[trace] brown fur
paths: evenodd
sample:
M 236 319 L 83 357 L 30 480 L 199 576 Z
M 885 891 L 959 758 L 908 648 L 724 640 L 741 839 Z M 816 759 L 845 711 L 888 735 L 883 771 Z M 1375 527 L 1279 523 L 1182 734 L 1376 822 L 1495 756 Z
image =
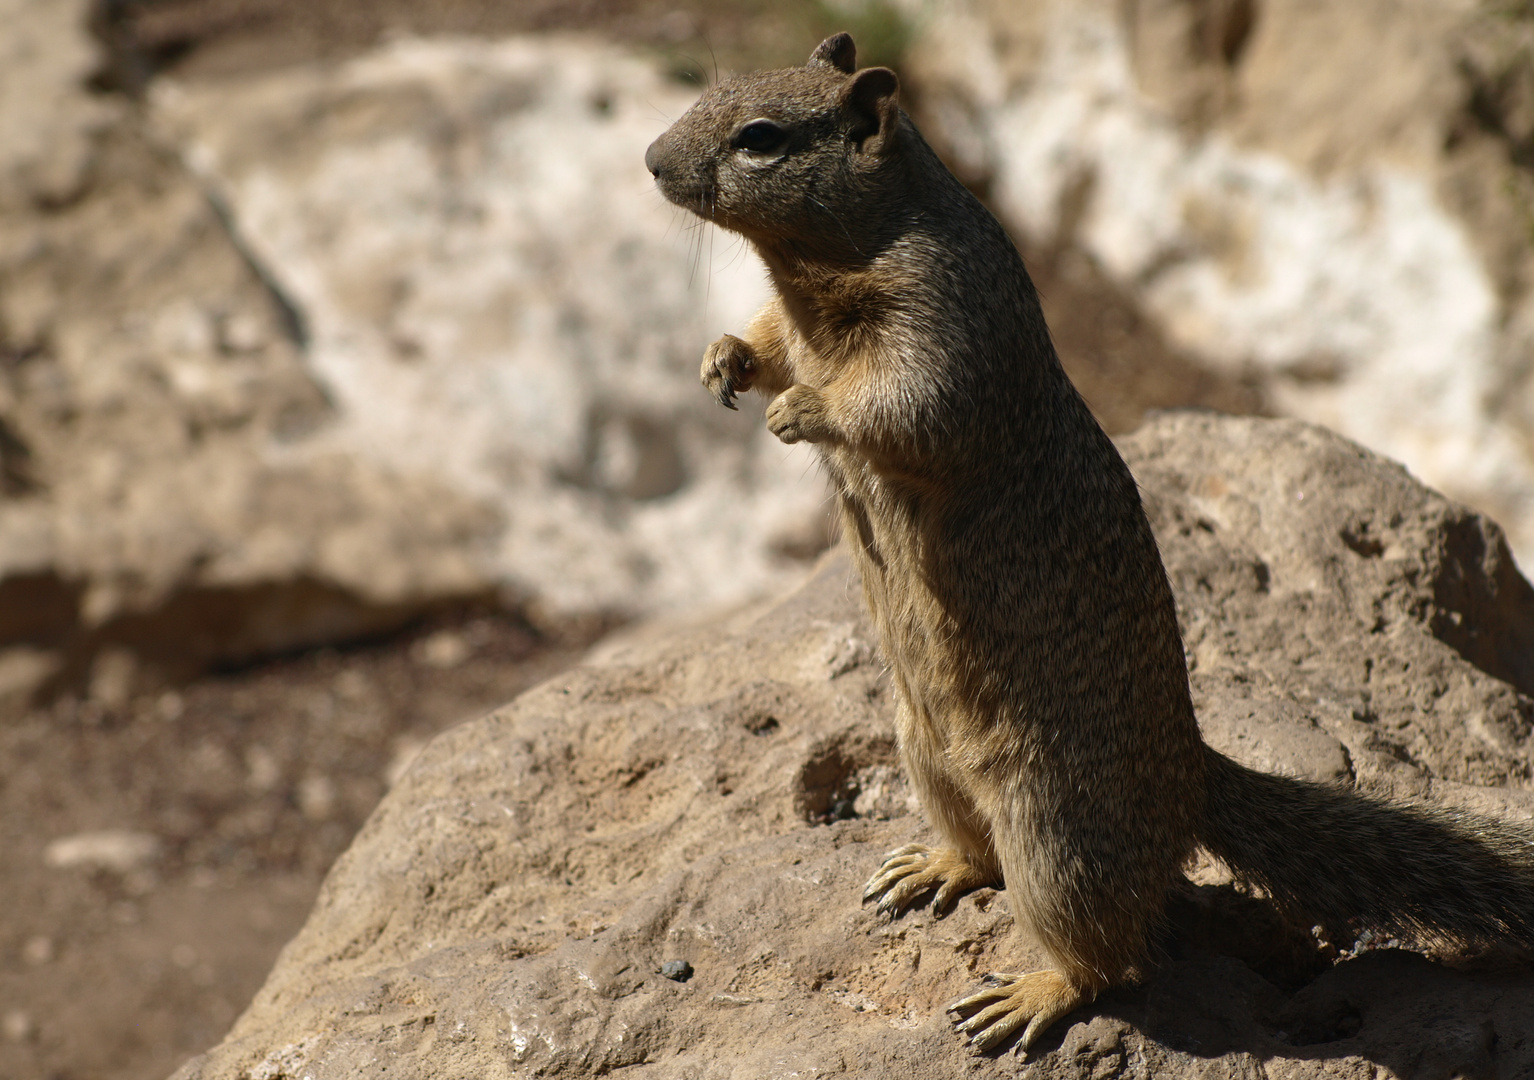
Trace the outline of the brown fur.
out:
M 645 158 L 666 198 L 752 241 L 777 292 L 739 337 L 726 335 L 707 350 L 701 378 L 723 405 L 752 387 L 772 397 L 766 423 L 784 442 L 812 442 L 839 495 L 844 528 L 897 690 L 897 729 L 902 761 L 945 848 L 905 847 L 888 858 L 866 893 L 896 913 L 934 889 L 939 908 L 978 885 L 1004 882 L 1016 920 L 1045 947 L 1055 970 L 1010 977 L 954 1006 L 976 1046 L 989 1049 L 1025 1025 L 1024 1047 L 1053 1021 L 1135 971 L 1187 857 L 1201 841 L 1255 880 L 1298 884 L 1274 895 L 1297 909 L 1318 869 L 1308 854 L 1279 856 L 1277 848 L 1312 845 L 1303 812 L 1322 804 L 1344 816 L 1398 812 L 1348 795 L 1247 772 L 1203 745 L 1192 709 L 1172 595 L 1131 474 L 1061 369 L 1025 266 L 1000 225 L 943 166 L 896 103 L 898 82 L 888 69 L 855 70 L 852 39 L 842 34 L 821 44 L 805 68 L 752 74 L 718 84 L 651 146 Z M 1502 860 L 1486 887 L 1527 889 L 1534 872 Z M 1425 810 L 1411 819 L 1457 837 L 1468 831 Z M 1275 813 L 1243 818 L 1246 798 L 1280 803 Z M 1359 913 L 1332 906 L 1313 913 L 1329 925 Z M 1534 943 L 1528 900 L 1516 920 Z M 1487 934 L 1446 920 L 1463 939 Z M 1264 831 L 1254 865 L 1249 832 Z

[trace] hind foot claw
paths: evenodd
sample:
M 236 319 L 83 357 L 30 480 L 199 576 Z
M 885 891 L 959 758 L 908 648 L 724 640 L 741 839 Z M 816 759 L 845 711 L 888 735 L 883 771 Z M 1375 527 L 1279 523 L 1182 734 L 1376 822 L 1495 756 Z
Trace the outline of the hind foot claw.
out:
M 986 988 L 949 1006 L 957 1030 L 969 1038 L 971 1047 L 978 1053 L 985 1053 L 1002 1044 L 1020 1028 L 1026 1027 L 1017 1043 L 1018 1051 L 1024 1051 L 1054 1022 L 1090 1000 L 1092 996 L 1070 985 L 1056 970 L 1042 970 L 1025 974 L 996 973 L 988 977 Z
M 946 914 L 963 894 L 994 883 L 991 877 L 975 867 L 958 852 L 948 849 L 932 849 L 916 843 L 888 853 L 878 872 L 867 882 L 863 895 L 864 903 L 877 898 L 879 911 L 899 915 L 925 895 L 934 892 L 931 909 L 938 914 Z

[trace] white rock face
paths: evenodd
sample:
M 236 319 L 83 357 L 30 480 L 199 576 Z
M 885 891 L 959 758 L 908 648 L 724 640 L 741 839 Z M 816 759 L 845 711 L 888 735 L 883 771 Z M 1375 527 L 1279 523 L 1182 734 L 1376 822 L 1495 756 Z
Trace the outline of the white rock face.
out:
M 1512 332 L 1502 329 L 1510 315 L 1468 230 L 1440 201 L 1434 164 L 1390 146 L 1361 144 L 1351 159 L 1323 174 L 1215 124 L 1193 131 L 1142 90 L 1132 61 L 1129 20 L 1122 5 L 1076 0 L 1035 5 L 1025 49 L 1005 33 L 1023 18 L 983 2 L 964 5 L 911 5 L 927 23 L 926 62 L 970 101 L 975 129 L 967 140 L 993 177 L 996 204 L 1010 222 L 1043 241 L 1073 229 L 1072 239 L 1159 320 L 1172 342 L 1212 367 L 1258 376 L 1270 400 L 1285 412 L 1329 426 L 1402 461 L 1428 482 L 1501 517 L 1526 565 L 1534 561 L 1534 461 L 1523 410 L 1508 407 Z M 1259 35 L 1296 34 L 1303 19 L 1276 2 L 1258 12 L 1253 49 L 1268 48 Z M 1290 80 L 1306 79 L 1304 55 L 1288 56 Z M 1368 66 L 1366 35 L 1351 61 Z M 1445 13 L 1415 12 L 1418 29 Z M 1313 119 L 1345 129 L 1347 116 Z M 1510 391 L 1528 397 L 1527 383 Z
M 506 522 L 494 560 L 504 578 L 560 610 L 620 607 L 654 610 L 736 600 L 771 586 L 789 565 L 772 551 L 814 527 L 824 492 L 807 454 L 782 447 L 749 417 L 719 411 L 697 384 L 696 367 L 707 341 L 747 319 L 765 292 L 758 264 L 721 235 L 705 232 L 661 200 L 643 164 L 644 148 L 693 98 L 643 63 L 589 42 L 531 40 L 402 42 L 341 67 L 279 73 L 236 84 L 159 87 L 154 113 L 229 213 L 234 232 L 294 309 L 306 338 L 305 361 L 337 406 L 338 422 L 287 454 L 346 451 L 405 475 L 425 475 L 499 508 Z

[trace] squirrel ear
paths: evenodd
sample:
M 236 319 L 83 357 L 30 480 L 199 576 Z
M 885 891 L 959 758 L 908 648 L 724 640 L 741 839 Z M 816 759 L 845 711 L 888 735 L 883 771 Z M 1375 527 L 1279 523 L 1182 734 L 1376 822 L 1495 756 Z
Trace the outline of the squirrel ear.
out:
M 856 47 L 850 34 L 843 32 L 826 39 L 816 47 L 810 58 L 807 66 L 829 66 L 851 75 L 856 69 Z
M 860 143 L 863 152 L 879 154 L 892 147 L 898 128 L 899 115 L 898 98 L 899 82 L 894 72 L 888 68 L 876 67 L 860 70 L 842 91 L 842 104 L 854 120 L 853 139 Z

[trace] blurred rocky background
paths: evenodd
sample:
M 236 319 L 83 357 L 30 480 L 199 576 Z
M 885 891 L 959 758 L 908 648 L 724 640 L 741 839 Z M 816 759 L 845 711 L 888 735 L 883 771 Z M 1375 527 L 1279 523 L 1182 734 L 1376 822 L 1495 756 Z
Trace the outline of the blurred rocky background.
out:
M 1131 431 L 1149 408 L 1190 406 L 1314 419 L 1404 462 L 1418 477 L 1500 520 L 1527 567 L 1534 553 L 1534 5 L 1516 0 L 1039 0 L 735 0 L 725 4 L 631 0 L 0 0 L 0 853 L 0 1076 L 160 1076 L 219 1038 L 304 916 L 323 872 L 422 741 L 570 662 L 603 631 L 626 620 L 727 607 L 792 585 L 830 541 L 823 490 L 809 457 L 711 403 L 694 381 L 701 348 L 751 313 L 764 287 L 749 254 L 662 203 L 642 165 L 643 148 L 719 72 L 800 62 L 825 33 L 850 28 L 865 63 L 895 64 L 924 132 L 1013 230 L 1038 280 L 1065 363 L 1110 431 Z

